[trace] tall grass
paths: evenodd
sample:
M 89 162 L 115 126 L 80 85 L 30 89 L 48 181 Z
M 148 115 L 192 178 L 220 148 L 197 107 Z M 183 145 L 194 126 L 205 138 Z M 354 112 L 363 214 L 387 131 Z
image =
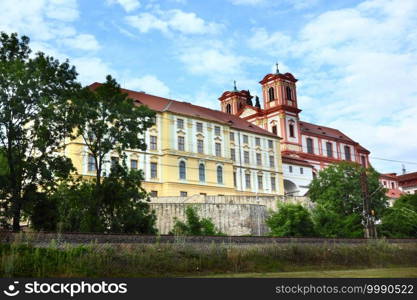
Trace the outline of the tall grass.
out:
M 259 272 L 277 272 L 281 271 L 389 267 L 394 266 L 417 266 L 417 244 L 390 244 L 383 242 L 378 242 L 356 245 L 327 244 L 321 245 L 290 244 L 244 245 L 220 244 L 186 244 L 181 242 L 172 244 L 121 244 L 117 245 L 103 244 L 80 245 L 78 246 L 53 243 L 43 247 L 36 247 L 28 243 L 0 244 L 0 276 L 6 277 L 145 277 L 206 275 L 220 273 Z

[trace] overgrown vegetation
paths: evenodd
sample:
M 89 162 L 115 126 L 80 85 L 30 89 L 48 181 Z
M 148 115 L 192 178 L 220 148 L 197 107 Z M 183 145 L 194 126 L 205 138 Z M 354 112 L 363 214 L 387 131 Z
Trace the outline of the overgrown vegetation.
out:
M 221 273 L 249 273 L 318 270 L 391 267 L 398 266 L 416 267 L 417 263 L 415 259 L 417 252 L 416 244 L 395 245 L 381 242 L 353 245 L 326 244 L 322 245 L 289 244 L 245 245 L 212 244 L 208 245 L 194 245 L 178 243 L 172 244 L 159 244 L 89 245 L 77 246 L 52 244 L 47 247 L 34 247 L 26 243 L 0 244 L 0 276 L 5 277 L 152 277 L 177 276 L 191 276 Z
M 173 228 L 170 234 L 179 235 L 198 235 L 196 236 L 203 235 L 224 235 L 223 233 L 216 229 L 211 219 L 207 218 L 201 218 L 199 217 L 196 209 L 190 205 L 186 209 L 185 214 L 186 212 L 186 221 L 185 223 L 175 218 L 175 223 Z
M 395 201 L 393 207 L 387 209 L 381 220 L 381 224 L 379 227 L 380 235 L 388 237 L 396 237 L 400 238 L 407 237 L 417 237 L 417 194 L 412 195 L 404 195 Z
M 366 171 L 368 184 L 368 188 L 370 195 L 370 209 L 374 211 L 376 218 L 380 219 L 384 213 L 387 206 L 387 198 L 385 194 L 385 190 L 380 184 L 379 179 L 379 175 L 374 169 L 370 168 L 365 169 L 357 163 L 342 162 L 336 164 L 330 165 L 325 169 L 320 171 L 317 177 L 313 179 L 310 185 L 309 194 L 311 201 L 316 204 L 313 213 L 313 219 L 317 234 L 323 237 L 364 237 L 364 232 L 362 223 L 363 207 L 363 196 L 361 188 L 361 172 Z
M 270 228 L 270 234 L 274 236 L 283 237 L 311 237 L 316 235 L 314 229 L 314 224 L 311 217 L 310 211 L 299 204 L 282 204 L 278 206 L 278 212 L 272 213 L 266 221 L 267 226 Z

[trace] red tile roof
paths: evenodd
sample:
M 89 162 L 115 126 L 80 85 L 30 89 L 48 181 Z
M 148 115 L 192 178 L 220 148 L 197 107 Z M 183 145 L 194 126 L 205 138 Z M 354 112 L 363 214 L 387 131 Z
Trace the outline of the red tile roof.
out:
M 336 129 L 320 125 L 318 125 L 310 123 L 304 121 L 300 121 L 301 132 L 307 135 L 311 134 L 338 140 L 339 141 L 344 142 L 349 144 L 353 144 L 357 145 L 359 150 L 369 153 L 369 151 L 340 131 Z
M 264 76 L 264 77 L 259 83 L 263 84 L 272 80 L 279 79 L 288 80 L 294 82 L 299 81 L 290 73 L 280 74 L 282 73 L 276 74 L 276 73 L 274 74 L 268 74 Z
M 386 192 L 386 196 L 390 198 L 397 199 L 402 195 L 404 194 L 401 190 L 397 189 L 390 189 Z
M 219 111 L 196 105 L 186 102 L 182 102 L 152 95 L 142 92 L 138 92 L 126 89 L 121 89 L 123 93 L 127 93 L 130 98 L 136 101 L 136 103 L 146 105 L 151 109 L 160 112 L 168 111 L 174 113 L 208 120 L 228 125 L 232 128 L 254 133 L 279 138 L 278 136 L 255 125 L 236 116 Z M 101 84 L 96 82 L 89 87 L 94 88 Z
M 380 177 L 383 178 L 391 180 L 398 181 L 398 175 L 397 177 L 396 173 L 388 173 L 386 174 L 380 174 Z
M 397 178 L 401 187 L 410 187 L 417 186 L 417 172 L 412 172 L 414 173 L 410 173 L 402 175 L 397 176 Z
M 300 165 L 309 167 L 313 168 L 313 167 L 308 161 L 295 157 L 287 155 L 282 155 L 282 161 L 283 163 L 287 163 L 296 165 Z

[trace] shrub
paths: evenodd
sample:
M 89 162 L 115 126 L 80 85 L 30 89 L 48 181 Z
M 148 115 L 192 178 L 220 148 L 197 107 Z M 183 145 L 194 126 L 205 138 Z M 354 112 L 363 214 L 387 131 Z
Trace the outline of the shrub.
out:
M 186 223 L 180 221 L 175 218 L 175 223 L 173 229 L 169 234 L 182 235 L 225 235 L 217 230 L 211 219 L 205 218 L 200 218 L 197 213 L 196 209 L 189 205 L 186 209 Z
M 271 229 L 271 235 L 275 236 L 286 237 L 311 237 L 315 235 L 314 229 L 314 225 L 309 211 L 300 204 L 285 204 L 279 206 L 278 211 L 272 214 L 266 221 L 267 226 Z

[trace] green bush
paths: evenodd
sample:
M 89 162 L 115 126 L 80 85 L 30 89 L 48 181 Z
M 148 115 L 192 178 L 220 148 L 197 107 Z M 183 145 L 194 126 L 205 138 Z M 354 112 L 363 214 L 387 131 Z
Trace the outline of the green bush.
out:
M 186 223 L 180 221 L 175 218 L 175 223 L 173 229 L 169 234 L 182 235 L 197 235 L 195 236 L 204 235 L 225 235 L 217 230 L 211 219 L 205 218 L 200 218 L 197 213 L 196 209 L 189 205 L 186 209 Z
M 314 226 L 310 213 L 306 208 L 299 204 L 284 204 L 278 206 L 278 211 L 269 216 L 266 222 L 267 225 L 270 229 L 270 234 L 274 236 L 285 237 L 311 237 L 315 235 Z

